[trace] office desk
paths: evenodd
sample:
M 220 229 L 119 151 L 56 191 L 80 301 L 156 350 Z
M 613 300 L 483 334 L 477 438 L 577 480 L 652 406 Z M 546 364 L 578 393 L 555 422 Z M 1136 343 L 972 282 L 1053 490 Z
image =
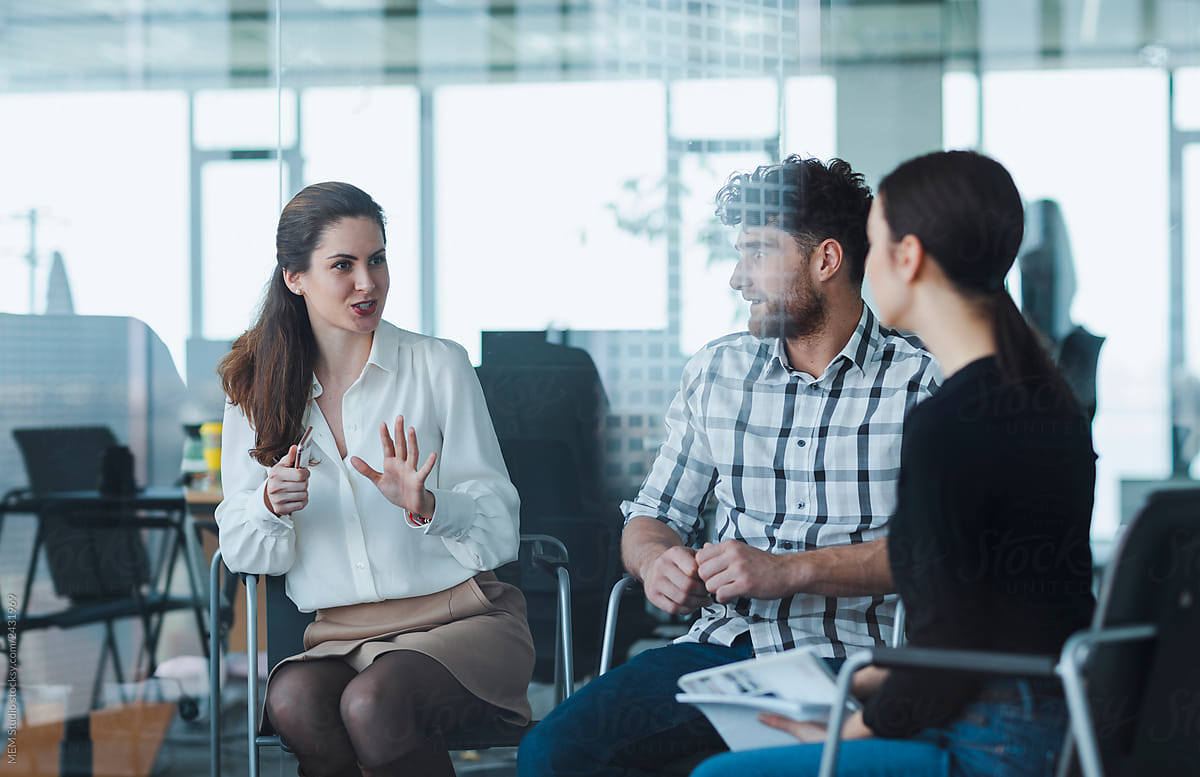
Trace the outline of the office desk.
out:
M 6 605 L 7 627 L 2 642 L 11 656 L 17 650 L 20 632 L 51 627 L 63 628 L 103 622 L 109 625 L 92 696 L 97 699 L 106 656 L 111 650 L 118 682 L 124 682 L 110 625 L 114 620 L 138 617 L 145 628 L 144 642 L 149 663 L 147 675 L 156 669 L 156 647 L 165 613 L 190 608 L 195 614 L 202 648 L 207 656 L 205 579 L 198 567 L 200 555 L 193 524 L 182 489 L 153 488 L 125 497 L 104 496 L 97 491 L 36 493 L 22 490 L 10 492 L 0 502 L 0 532 L 7 517 L 29 516 L 38 521 L 33 547 L 30 553 L 21 601 L 14 602 L 14 595 L 0 593 Z M 50 514 L 83 528 L 118 528 L 162 531 L 157 554 L 149 559 L 146 589 L 131 584 L 128 595 L 89 601 L 71 601 L 64 609 L 30 614 L 29 609 L 31 594 L 46 533 L 41 516 Z M 187 571 L 188 597 L 171 596 L 170 587 L 180 552 Z

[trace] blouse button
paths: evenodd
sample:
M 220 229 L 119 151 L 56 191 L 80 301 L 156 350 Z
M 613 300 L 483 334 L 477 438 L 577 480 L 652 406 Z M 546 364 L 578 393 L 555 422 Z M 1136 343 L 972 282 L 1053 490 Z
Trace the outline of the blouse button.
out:
M 355 566 L 360 570 L 364 569 L 366 565 L 362 562 L 358 562 Z
M 797 441 L 797 446 L 802 448 L 806 446 L 806 441 L 802 439 L 801 439 Z

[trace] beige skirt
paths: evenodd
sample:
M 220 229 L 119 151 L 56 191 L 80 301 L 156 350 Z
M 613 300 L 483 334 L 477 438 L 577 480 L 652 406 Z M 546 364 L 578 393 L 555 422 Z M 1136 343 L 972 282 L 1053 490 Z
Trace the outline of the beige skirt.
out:
M 267 685 L 281 666 L 288 663 L 338 657 L 360 673 L 377 658 L 391 651 L 412 650 L 438 661 L 474 696 L 497 707 L 502 720 L 518 725 L 529 723 L 531 711 L 526 694 L 535 662 L 533 642 L 527 624 L 525 599 L 518 588 L 499 581 L 493 572 L 483 572 L 447 590 L 422 596 L 319 609 L 304 633 L 304 652 L 285 658 L 271 670 Z M 273 733 L 264 713 L 260 709 L 260 732 Z

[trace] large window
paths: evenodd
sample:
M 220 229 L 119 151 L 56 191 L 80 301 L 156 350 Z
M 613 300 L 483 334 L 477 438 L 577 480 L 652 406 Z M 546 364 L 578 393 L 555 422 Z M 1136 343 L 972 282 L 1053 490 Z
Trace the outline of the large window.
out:
M 1070 310 L 1070 320 L 1105 338 L 1099 366 L 1098 411 L 1093 432 L 1099 459 L 1094 532 L 1111 535 L 1119 520 L 1120 480 L 1166 477 L 1170 471 L 1168 371 L 1168 262 L 1169 258 L 1167 80 L 1161 69 L 1135 69 L 1035 71 L 987 74 L 983 83 L 985 149 L 1009 167 L 1026 201 L 1048 198 L 1059 202 L 1066 223 L 1077 288 Z
M 438 304 L 438 333 L 457 340 L 477 354 L 480 330 L 567 328 L 576 329 L 660 329 L 666 325 L 666 266 L 662 240 L 665 163 L 665 106 L 662 84 L 642 82 L 443 87 L 436 92 L 435 114 Z
M 281 203 L 309 182 L 344 179 L 370 192 L 386 210 L 392 284 L 385 317 L 399 326 L 457 340 L 478 360 L 483 330 L 568 330 L 567 341 L 591 347 L 611 401 L 608 448 L 623 490 L 635 488 L 661 435 L 661 420 L 684 359 L 707 341 L 745 326 L 746 304 L 729 286 L 734 232 L 714 222 L 712 197 L 728 175 L 794 153 L 844 157 L 874 184 L 902 159 L 938 148 L 979 148 L 1009 165 L 1026 200 L 1058 203 L 1069 239 L 1075 282 L 1069 320 L 1107 339 L 1100 354 L 1095 444 L 1100 457 L 1094 528 L 1097 538 L 1112 537 L 1131 510 L 1125 498 L 1187 468 L 1200 436 L 1200 166 L 1200 4 L 1183 0 L 1081 2 L 792 0 L 774 3 L 666 0 L 595 2 L 332 0 L 10 2 L 0 14 L 0 321 L 0 494 L 25 482 L 10 430 L 21 425 L 104 422 L 133 446 L 148 481 L 167 485 L 178 476 L 183 424 L 220 417 L 223 397 L 213 369 L 229 342 L 251 323 L 274 264 L 274 229 Z M 112 374 L 76 376 L 65 399 L 62 375 L 79 368 L 53 338 L 95 318 L 129 318 L 94 355 Z M 89 683 L 91 659 L 76 661 L 69 646 L 30 635 L 26 681 L 49 682 L 52 667 L 86 667 L 63 682 Z M 33 542 L 7 522 L 0 552 L 0 583 L 22 567 L 20 544 Z
M 168 346 L 178 365 L 182 365 L 187 328 L 188 272 L 188 109 L 186 96 L 180 91 L 51 91 L 0 96 L 0 165 L 5 181 L 0 198 L 0 313 L 44 314 L 54 257 L 60 255 L 76 312 L 81 315 L 136 316 L 151 326 Z

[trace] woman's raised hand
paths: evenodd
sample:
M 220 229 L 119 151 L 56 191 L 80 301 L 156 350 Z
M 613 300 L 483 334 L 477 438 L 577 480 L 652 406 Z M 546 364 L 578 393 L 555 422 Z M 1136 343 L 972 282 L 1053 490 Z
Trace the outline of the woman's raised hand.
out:
M 308 503 L 307 483 L 310 473 L 308 469 L 294 466 L 298 450 L 298 445 L 292 445 L 287 453 L 279 462 L 269 469 L 264 495 L 266 506 L 277 516 L 290 515 L 304 508 Z
M 425 483 L 434 466 L 437 454 L 432 452 L 423 465 L 418 468 L 419 451 L 414 427 L 405 430 L 403 415 L 395 418 L 395 432 L 394 443 L 385 422 L 380 424 L 380 433 L 383 451 L 383 472 L 378 472 L 357 456 L 351 458 L 350 463 L 360 474 L 372 481 L 384 497 L 397 506 L 421 516 L 432 517 L 435 505 L 434 495 L 425 487 Z

